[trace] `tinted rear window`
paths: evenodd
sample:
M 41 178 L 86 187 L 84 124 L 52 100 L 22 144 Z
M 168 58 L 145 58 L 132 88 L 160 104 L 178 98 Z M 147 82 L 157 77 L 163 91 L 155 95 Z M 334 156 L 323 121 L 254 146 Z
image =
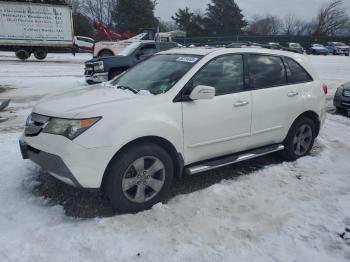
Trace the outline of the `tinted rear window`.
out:
M 268 87 L 279 86 L 287 84 L 287 80 L 286 75 L 285 68 L 281 58 L 277 56 L 261 55 L 257 55 L 253 54 L 248 56 L 249 73 L 250 79 L 250 84 L 252 88 L 264 88 Z
M 302 83 L 307 82 L 309 82 L 313 80 L 310 75 L 306 72 L 306 70 L 295 61 L 293 59 L 287 58 L 286 59 L 286 60 L 289 66 L 290 71 L 290 75 L 288 75 L 288 82 L 292 84 Z

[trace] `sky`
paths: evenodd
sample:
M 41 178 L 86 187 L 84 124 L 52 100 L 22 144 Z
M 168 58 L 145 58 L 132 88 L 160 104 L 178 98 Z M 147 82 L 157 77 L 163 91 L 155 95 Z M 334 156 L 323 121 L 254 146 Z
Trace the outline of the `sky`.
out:
M 280 16 L 282 18 L 291 14 L 292 14 L 299 18 L 308 20 L 315 16 L 320 5 L 330 2 L 327 0 L 236 0 L 236 1 L 242 10 L 244 15 L 250 18 L 257 14 L 262 16 L 267 14 Z M 155 15 L 165 21 L 170 21 L 172 15 L 176 12 L 178 8 L 183 8 L 188 7 L 192 10 L 200 10 L 204 12 L 205 9 L 210 0 L 157 0 L 158 3 Z M 343 5 L 350 10 L 350 0 L 345 0 Z

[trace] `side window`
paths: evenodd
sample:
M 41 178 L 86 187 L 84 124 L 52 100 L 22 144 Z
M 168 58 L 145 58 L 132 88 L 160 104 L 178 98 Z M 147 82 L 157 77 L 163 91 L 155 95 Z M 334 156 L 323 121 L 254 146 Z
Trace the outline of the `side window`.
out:
M 203 67 L 195 76 L 192 80 L 191 86 L 195 87 L 199 85 L 205 85 L 215 87 L 216 91 L 216 96 L 224 95 L 237 92 L 244 90 L 244 74 L 243 57 L 240 55 L 227 55 L 213 60 Z
M 271 87 L 275 86 L 279 86 L 287 84 L 287 81 L 285 68 L 281 58 L 277 56 L 261 55 L 252 54 L 248 56 L 249 74 L 251 87 L 255 89 Z
M 156 45 L 154 44 L 148 44 L 150 45 L 146 45 L 141 48 L 139 52 L 141 52 L 139 53 L 143 55 L 141 56 L 150 56 L 157 52 Z
M 309 82 L 313 80 L 303 67 L 300 66 L 297 62 L 292 59 L 288 58 L 286 58 L 286 60 L 288 64 L 290 72 L 290 74 L 288 74 L 288 82 L 292 84 L 302 83 L 307 82 Z

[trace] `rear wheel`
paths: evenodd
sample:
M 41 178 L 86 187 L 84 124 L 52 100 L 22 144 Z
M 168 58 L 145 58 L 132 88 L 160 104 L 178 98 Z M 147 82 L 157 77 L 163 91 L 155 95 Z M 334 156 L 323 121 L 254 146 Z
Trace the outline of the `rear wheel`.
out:
M 172 183 L 174 169 L 172 159 L 166 151 L 158 145 L 149 143 L 144 143 L 124 150 L 118 154 L 108 168 L 104 185 L 104 191 L 106 194 L 115 210 L 123 213 L 130 212 L 138 212 L 150 208 L 157 203 L 163 200 L 165 195 L 167 194 Z
M 31 54 L 28 50 L 24 49 L 19 49 L 21 50 L 17 50 L 16 53 L 15 52 L 17 58 L 23 61 L 28 59 L 29 58 Z
M 44 60 L 47 56 L 47 51 L 43 49 L 37 49 L 34 51 L 34 55 L 36 59 L 40 60 Z
M 110 51 L 106 50 L 105 50 L 104 50 L 100 52 L 98 56 L 99 57 L 107 57 L 115 55 Z
M 297 120 L 292 126 L 290 130 L 284 143 L 285 148 L 282 153 L 284 157 L 288 160 L 293 161 L 299 158 L 309 154 L 313 146 L 316 135 L 316 129 L 315 124 L 311 118 L 304 117 Z

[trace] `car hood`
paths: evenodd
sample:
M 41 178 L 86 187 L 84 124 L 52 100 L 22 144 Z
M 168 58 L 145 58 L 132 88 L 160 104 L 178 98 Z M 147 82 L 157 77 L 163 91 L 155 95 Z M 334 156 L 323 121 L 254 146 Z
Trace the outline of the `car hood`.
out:
M 34 107 L 33 112 L 44 115 L 56 117 L 69 118 L 73 118 L 85 113 L 86 112 L 90 112 L 98 108 L 107 104 L 120 102 L 128 100 L 136 99 L 142 96 L 142 95 L 135 94 L 130 91 L 113 88 L 112 85 L 102 84 L 87 87 L 83 87 L 73 90 L 55 94 L 45 97 Z
M 101 61 L 105 62 L 114 61 L 125 60 L 128 58 L 125 56 L 118 55 L 116 56 L 103 57 L 97 58 L 99 57 L 95 58 L 94 58 L 85 62 L 85 64 L 89 64 Z
M 349 46 L 336 46 L 336 48 L 341 49 L 349 49 Z

